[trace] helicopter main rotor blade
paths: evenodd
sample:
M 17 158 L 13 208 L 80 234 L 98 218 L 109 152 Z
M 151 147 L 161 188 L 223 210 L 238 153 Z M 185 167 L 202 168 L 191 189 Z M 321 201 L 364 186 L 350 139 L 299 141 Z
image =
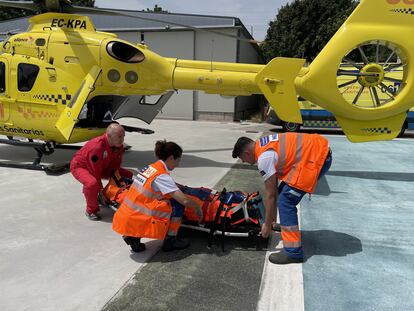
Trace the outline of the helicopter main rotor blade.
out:
M 1 32 L 0 35 L 5 36 L 10 36 L 18 33 L 21 32 L 20 29 L 12 29 L 14 30 L 10 30 L 6 32 Z
M 207 29 L 199 28 L 192 26 L 184 24 L 162 20 L 157 18 L 149 17 L 138 16 L 130 14 L 118 12 L 109 11 L 108 9 L 102 9 L 87 7 L 83 7 L 68 5 L 63 6 L 63 10 L 65 13 L 80 14 L 100 14 L 116 16 L 122 16 L 137 19 L 161 23 L 165 24 L 166 28 L 170 25 L 192 30 L 197 31 L 213 33 L 219 35 L 229 37 L 241 41 L 252 43 L 260 43 L 263 41 L 256 41 L 258 40 L 244 38 L 237 36 L 220 32 L 218 31 Z M 147 14 L 146 12 L 141 14 Z
M 121 16 L 155 22 L 164 24 L 167 29 L 170 25 L 192 30 L 196 31 L 207 32 L 235 39 L 241 41 L 258 44 L 263 42 L 252 39 L 244 38 L 234 35 L 224 33 L 210 29 L 199 28 L 184 24 L 167 21 L 151 17 L 138 16 L 126 13 L 117 12 L 111 11 L 107 9 L 103 9 L 88 7 L 72 6 L 70 0 L 58 0 L 49 2 L 49 4 L 45 1 L 40 4 L 33 1 L 0 1 L 0 6 L 30 10 L 36 12 L 45 9 L 48 11 L 60 11 L 64 13 L 75 14 L 96 14 L 116 16 Z
M 0 6 L 14 8 L 19 9 L 23 9 L 33 11 L 35 12 L 39 10 L 39 6 L 35 3 L 32 1 L 0 1 Z

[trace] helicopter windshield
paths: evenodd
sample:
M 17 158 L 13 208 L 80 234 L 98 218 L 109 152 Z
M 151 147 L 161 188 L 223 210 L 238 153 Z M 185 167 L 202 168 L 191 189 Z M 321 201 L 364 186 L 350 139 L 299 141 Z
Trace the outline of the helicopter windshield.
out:
M 144 54 L 137 48 L 125 43 L 117 41 L 112 41 L 107 44 L 107 52 L 114 58 L 123 62 L 130 63 L 137 63 L 142 62 L 145 58 Z

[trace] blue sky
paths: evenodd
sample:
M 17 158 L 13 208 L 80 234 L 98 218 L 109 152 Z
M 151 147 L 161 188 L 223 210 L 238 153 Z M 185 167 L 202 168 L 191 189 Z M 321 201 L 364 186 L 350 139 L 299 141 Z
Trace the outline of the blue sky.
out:
M 211 0 L 205 1 L 183 0 L 177 1 L 159 0 L 155 1 L 151 0 L 124 0 L 120 1 L 106 0 L 95 0 L 95 6 L 103 8 L 112 8 L 123 9 L 140 10 L 148 8 L 153 8 L 156 4 L 169 12 L 212 15 L 232 16 L 240 18 L 246 28 L 250 31 L 253 29 L 253 35 L 256 40 L 264 40 L 269 22 L 274 19 L 278 10 L 283 5 L 290 1 L 288 0 L 260 0 L 256 1 L 248 0 Z

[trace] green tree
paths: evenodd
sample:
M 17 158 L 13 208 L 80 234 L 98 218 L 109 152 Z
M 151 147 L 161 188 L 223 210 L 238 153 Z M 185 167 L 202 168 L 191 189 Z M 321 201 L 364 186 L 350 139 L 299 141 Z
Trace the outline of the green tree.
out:
M 155 5 L 153 9 L 146 8 L 148 9 L 146 9 L 141 11 L 148 12 L 163 13 L 168 13 L 168 11 L 162 9 L 162 7 L 161 7 L 156 4 Z
M 93 0 L 72 0 L 71 3 L 76 6 L 93 7 L 94 7 L 95 3 L 95 1 Z
M 265 41 L 262 45 L 262 50 L 267 61 L 277 56 L 306 58 L 309 61 L 313 60 L 339 28 L 354 9 L 359 2 L 355 0 L 294 0 L 293 2 L 285 5 L 278 12 L 274 21 L 270 22 Z
M 0 21 L 16 18 L 33 15 L 35 14 L 31 11 L 19 9 L 16 9 L 1 7 L 0 14 Z M 94 7 L 94 0 L 74 0 L 72 1 L 71 1 L 73 5 L 77 6 L 81 6 Z M 35 3 L 42 3 L 45 1 L 41 0 L 36 0 Z
M 3 8 L 2 6 L 0 13 L 0 21 L 21 17 L 34 14 L 31 12 L 26 10 L 7 8 Z

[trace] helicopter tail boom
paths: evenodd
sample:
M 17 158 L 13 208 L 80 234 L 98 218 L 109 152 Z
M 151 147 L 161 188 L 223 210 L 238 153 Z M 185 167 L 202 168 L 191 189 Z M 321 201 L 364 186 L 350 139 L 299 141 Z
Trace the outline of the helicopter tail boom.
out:
M 281 118 L 286 121 L 302 123 L 296 96 L 296 92 L 294 82 L 304 63 L 303 59 L 283 58 L 279 57 L 274 59 L 265 66 L 261 65 L 254 65 L 184 60 L 176 60 L 173 78 L 173 85 L 174 89 L 190 89 L 201 90 L 210 94 L 217 94 L 229 96 L 246 96 L 254 94 L 263 94 Z

